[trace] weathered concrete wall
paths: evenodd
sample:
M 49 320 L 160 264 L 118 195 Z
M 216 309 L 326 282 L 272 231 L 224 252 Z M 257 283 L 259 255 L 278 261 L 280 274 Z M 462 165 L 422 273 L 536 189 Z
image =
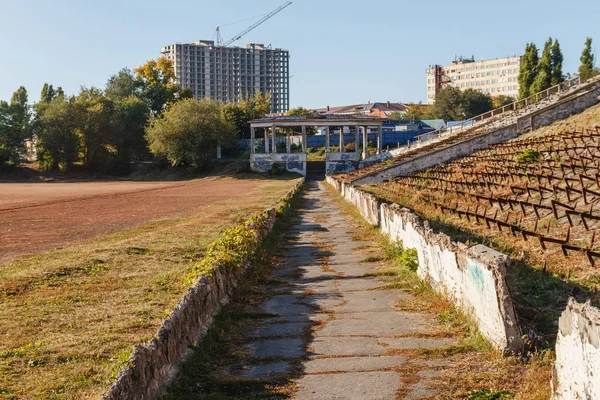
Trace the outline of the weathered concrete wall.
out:
M 571 400 L 576 399 L 591 400 L 600 398 L 600 310 L 588 304 L 578 304 L 574 299 L 570 299 L 567 307 L 559 319 L 559 329 L 556 346 L 556 359 L 554 368 L 553 387 L 553 400 Z
M 104 396 L 102 400 L 151 400 L 161 393 L 162 388 L 176 377 L 181 364 L 189 354 L 189 347 L 197 343 L 204 336 L 211 324 L 214 316 L 229 300 L 238 282 L 242 278 L 250 264 L 248 259 L 242 268 L 231 271 L 215 266 L 216 270 L 213 277 L 201 277 L 198 281 L 186 294 L 163 324 L 148 346 L 135 346 L 127 367 L 120 372 L 115 382 Z M 269 209 L 263 212 L 268 220 L 258 234 L 261 239 L 266 237 L 271 231 L 276 219 L 276 209 Z M 286 197 L 292 197 L 303 183 L 300 182 Z
M 380 204 L 374 196 L 344 183 L 340 183 L 331 177 L 327 177 L 327 181 L 360 210 L 365 219 L 374 224 L 378 221 L 381 231 L 389 236 L 392 241 L 402 240 L 405 247 L 416 249 L 419 261 L 418 274 L 420 278 L 429 282 L 436 290 L 445 294 L 454 299 L 461 308 L 473 316 L 477 322 L 481 333 L 500 350 L 515 352 L 520 352 L 523 346 L 521 334 L 505 277 L 506 266 L 509 262 L 508 256 L 481 245 L 470 247 L 464 244 L 453 242 L 448 235 L 433 232 L 426 221 L 422 221 L 418 216 L 409 210 L 396 205 Z M 376 211 L 380 216 L 375 216 Z
M 375 226 L 380 226 L 380 202 L 375 196 L 368 194 L 356 189 L 354 186 L 344 185 L 344 197 L 358 208 L 362 216 L 370 223 Z
M 354 170 L 359 167 L 360 157 L 360 153 L 354 152 L 346 152 L 342 153 L 338 152 L 331 152 L 326 154 L 326 174 L 335 174 L 349 172 Z
M 502 143 L 517 136 L 516 124 L 499 129 L 485 135 L 479 136 L 411 158 L 392 168 L 369 175 L 357 178 L 353 183 L 357 185 L 364 184 L 381 183 L 397 176 L 410 174 L 419 171 L 469 155 L 478 150 L 484 149 L 494 144 Z
M 542 110 L 534 113 L 530 116 L 532 129 L 537 129 L 540 127 L 549 125 L 558 120 L 564 119 L 574 114 L 579 113 L 592 106 L 598 103 L 600 94 L 600 84 L 596 84 L 588 91 L 579 94 L 577 97 L 565 99 Z M 518 132 L 522 133 L 523 131 Z
M 250 166 L 252 171 L 263 173 L 268 172 L 276 163 L 288 171 L 297 173 L 306 176 L 307 160 L 307 155 L 304 153 L 293 154 L 283 153 L 270 153 L 268 154 L 251 154 L 250 161 Z

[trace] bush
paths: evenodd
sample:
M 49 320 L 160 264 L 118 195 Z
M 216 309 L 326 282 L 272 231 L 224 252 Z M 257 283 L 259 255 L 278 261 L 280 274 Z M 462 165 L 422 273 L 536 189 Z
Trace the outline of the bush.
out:
M 281 164 L 275 163 L 274 163 L 268 173 L 273 176 L 277 176 L 281 175 L 286 172 L 286 170 Z
M 534 162 L 538 161 L 540 157 L 540 153 L 539 152 L 532 149 L 526 149 L 515 157 L 515 161 L 519 163 L 523 163 Z
M 418 268 L 418 257 L 416 249 L 404 249 L 402 240 L 391 243 L 385 250 L 384 256 L 386 260 L 395 262 L 399 266 L 405 268 L 411 271 L 416 272 Z
M 195 168 L 205 168 L 215 159 L 218 145 L 227 146 L 235 136 L 235 129 L 232 124 L 225 120 L 219 103 L 209 99 L 204 99 L 197 102 L 193 99 L 185 99 L 177 102 L 164 112 L 163 116 L 153 117 L 146 131 L 146 135 L 151 152 L 157 156 L 166 158 L 173 166 L 185 166 Z
M 344 146 L 344 152 L 354 152 L 356 149 L 355 143 L 349 143 Z
M 488 388 L 484 388 L 480 390 L 472 391 L 467 395 L 466 400 L 501 400 L 510 398 L 514 398 L 515 396 L 514 394 L 503 390 L 497 391 L 492 391 Z

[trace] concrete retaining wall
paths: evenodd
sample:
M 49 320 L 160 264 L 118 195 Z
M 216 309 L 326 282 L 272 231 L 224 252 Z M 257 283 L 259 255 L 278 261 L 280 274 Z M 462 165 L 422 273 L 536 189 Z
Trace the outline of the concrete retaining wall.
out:
M 372 224 L 380 226 L 381 231 L 389 236 L 392 241 L 402 240 L 405 248 L 416 248 L 419 261 L 418 274 L 420 278 L 429 282 L 438 291 L 446 294 L 455 300 L 462 309 L 471 314 L 478 324 L 480 332 L 501 351 L 521 352 L 523 345 L 520 331 L 505 277 L 506 266 L 509 262 L 508 256 L 481 245 L 470 247 L 464 244 L 453 242 L 448 235 L 433 232 L 426 221 L 423 221 L 411 211 L 397 205 L 381 204 L 374 196 L 352 186 L 337 181 L 331 177 L 327 177 L 327 181 L 360 210 L 361 214 Z
M 352 183 L 356 185 L 380 183 L 398 176 L 407 175 L 420 171 L 466 156 L 495 144 L 503 143 L 533 129 L 548 125 L 558 120 L 564 119 L 573 114 L 579 113 L 599 102 L 600 92 L 600 83 L 596 82 L 575 93 L 570 94 L 565 98 L 538 111 L 519 117 L 514 123 L 478 136 L 411 158 L 393 167 L 356 178 Z
M 496 130 L 488 134 L 479 136 L 411 158 L 394 167 L 369 175 L 357 178 L 353 183 L 357 185 L 364 184 L 368 184 L 381 183 L 397 176 L 406 175 L 423 170 L 469 155 L 478 150 L 485 149 L 492 145 L 505 142 L 517 136 L 516 124 L 510 126 Z
M 278 153 L 260 154 L 256 153 L 250 155 L 250 166 L 252 171 L 263 173 L 267 172 L 276 164 L 280 166 L 288 171 L 297 173 L 306 176 L 307 160 L 307 155 L 303 153 L 287 154 L 289 153 Z
M 243 276 L 251 263 L 248 259 L 242 267 L 231 271 L 215 266 L 216 270 L 213 277 L 201 277 L 198 281 L 186 294 L 163 324 L 156 335 L 147 346 L 137 345 L 128 361 L 129 366 L 120 372 L 115 382 L 104 396 L 102 400 L 151 400 L 161 393 L 162 388 L 176 377 L 181 364 L 190 353 L 189 347 L 197 343 L 205 335 L 211 324 L 214 316 L 218 313 L 223 305 L 227 304 L 238 282 Z M 268 220 L 258 234 L 261 239 L 265 238 L 271 231 L 276 220 L 276 209 L 269 209 L 263 212 Z M 289 197 L 294 195 L 303 182 L 301 182 L 284 197 Z
M 553 400 L 570 400 L 574 399 L 589 400 L 600 398 L 600 310 L 588 304 L 578 304 L 574 299 L 570 299 L 567 307 L 559 319 L 559 329 L 556 346 L 556 359 L 554 368 L 553 387 Z

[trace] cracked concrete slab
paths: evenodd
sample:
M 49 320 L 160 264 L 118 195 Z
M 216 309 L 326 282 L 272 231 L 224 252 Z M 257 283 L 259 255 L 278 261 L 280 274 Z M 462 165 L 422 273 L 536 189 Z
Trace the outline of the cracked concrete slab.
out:
M 339 372 L 360 372 L 373 371 L 396 367 L 400 366 L 406 361 L 406 357 L 394 356 L 387 357 L 354 357 L 332 358 L 322 358 L 312 359 L 304 363 L 305 368 L 304 373 L 311 374 Z
M 396 372 L 376 372 L 362 372 L 316 375 L 306 375 L 297 382 L 300 387 L 295 398 L 297 400 L 314 400 L 318 399 L 329 400 L 335 399 L 338 400 L 354 399 L 369 400 L 389 400 L 395 398 L 395 394 L 401 386 L 400 381 L 400 374 Z

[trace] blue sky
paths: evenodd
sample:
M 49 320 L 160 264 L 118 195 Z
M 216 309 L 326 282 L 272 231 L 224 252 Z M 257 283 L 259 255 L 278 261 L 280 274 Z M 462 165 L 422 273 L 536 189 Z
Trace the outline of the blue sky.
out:
M 565 58 L 564 72 L 575 72 L 586 35 L 594 38 L 595 48 L 600 49 L 600 31 L 597 24 L 600 13 L 600 1 L 574 0 L 567 2 L 553 0 L 453 1 L 421 1 L 294 0 L 292 5 L 236 43 L 258 42 L 289 49 L 291 54 L 291 105 L 310 107 L 330 106 L 371 101 L 425 101 L 425 69 L 430 64 L 451 62 L 455 55 L 475 55 L 476 59 L 502 57 L 522 52 L 527 41 L 534 41 L 540 48 L 548 36 L 559 38 Z M 103 87 L 108 77 L 124 67 L 134 68 L 159 55 L 161 47 L 168 44 L 212 38 L 216 26 L 264 14 L 283 4 L 286 0 L 182 0 L 178 1 L 152 0 L 0 0 L 0 99 L 8 99 L 21 84 L 30 91 L 30 101 L 37 101 L 44 82 L 63 87 L 67 93 L 76 93 L 81 85 Z M 222 36 L 229 39 L 254 21 L 247 21 L 222 28 Z

